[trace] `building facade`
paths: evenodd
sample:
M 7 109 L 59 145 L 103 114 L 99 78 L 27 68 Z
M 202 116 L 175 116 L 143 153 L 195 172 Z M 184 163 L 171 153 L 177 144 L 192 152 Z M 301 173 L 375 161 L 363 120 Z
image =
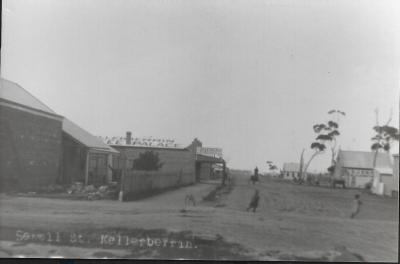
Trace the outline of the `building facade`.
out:
M 0 78 L 0 188 L 7 190 L 15 189 L 24 190 L 37 190 L 55 183 L 62 184 L 69 184 L 75 181 L 80 181 L 87 184 L 105 184 L 111 175 L 107 168 L 111 158 L 111 154 L 118 152 L 69 120 L 59 115 L 17 84 Z
M 195 154 L 193 148 L 186 148 L 176 144 L 172 141 L 163 139 L 161 140 L 149 138 L 143 139 L 133 138 L 131 132 L 127 132 L 125 137 L 112 137 L 110 138 L 106 137 L 101 139 L 110 146 L 118 151 L 118 154 L 113 155 L 112 160 L 112 166 L 115 171 L 128 170 L 134 170 L 134 162 L 140 155 L 150 151 L 158 156 L 159 161 L 162 165 L 158 170 L 158 172 L 168 174 L 174 173 L 183 175 L 186 179 L 189 178 L 188 182 L 195 183 Z
M 283 165 L 282 174 L 282 178 L 286 180 L 293 180 L 298 178 L 299 177 L 300 169 L 300 163 L 297 163 L 292 162 L 288 163 L 284 163 Z
M 110 146 L 118 151 L 120 153 L 113 156 L 113 169 L 117 171 L 126 170 L 134 170 L 134 160 L 144 153 L 150 151 L 157 155 L 162 165 L 158 170 L 159 173 L 165 173 L 165 175 L 169 175 L 172 173 L 179 173 L 181 174 L 192 183 L 202 180 L 209 180 L 213 175 L 213 164 L 224 164 L 223 159 L 199 154 L 197 149 L 202 147 L 202 142 L 196 138 L 189 146 L 185 146 L 178 144 L 173 140 L 166 139 L 144 138 L 140 138 L 132 137 L 131 132 L 127 131 L 125 137 L 102 137 L 101 139 Z
M 62 122 L 63 118 L 32 96 L 18 85 L 7 80 L 1 79 L 0 88 L 0 187 L 5 190 L 16 189 L 28 189 L 50 184 L 56 182 L 59 178 L 61 171 L 61 167 L 62 157 L 61 153 L 62 147 Z
M 352 188 L 365 188 L 369 184 L 373 182 L 375 172 L 373 166 L 373 161 L 375 157 L 375 152 L 351 151 L 346 151 L 340 150 L 338 154 L 334 175 L 335 179 L 344 179 L 346 186 Z M 375 168 L 377 172 L 385 178 L 386 186 L 387 189 L 391 188 L 392 183 L 393 179 L 391 171 L 392 171 L 392 167 L 390 158 L 389 154 L 385 153 L 378 153 L 376 160 L 376 164 Z M 389 179 L 386 177 L 390 177 Z

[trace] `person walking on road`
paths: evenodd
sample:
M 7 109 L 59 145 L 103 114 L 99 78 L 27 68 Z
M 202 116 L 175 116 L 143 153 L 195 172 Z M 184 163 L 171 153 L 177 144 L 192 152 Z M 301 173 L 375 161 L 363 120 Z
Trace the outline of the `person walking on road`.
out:
M 352 219 L 359 213 L 362 202 L 360 199 L 360 195 L 358 194 L 356 194 L 354 199 L 353 201 L 352 212 L 350 218 L 352 218 Z
M 258 206 L 260 196 L 259 195 L 259 191 L 256 189 L 254 194 L 252 198 L 248 208 L 247 207 L 246 211 L 250 211 L 248 210 L 252 209 L 254 213 L 255 212 Z

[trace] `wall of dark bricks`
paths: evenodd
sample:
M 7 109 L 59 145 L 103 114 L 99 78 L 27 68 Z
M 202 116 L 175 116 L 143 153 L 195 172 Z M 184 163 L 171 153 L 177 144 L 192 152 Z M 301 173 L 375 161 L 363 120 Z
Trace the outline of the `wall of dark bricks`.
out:
M 58 120 L 0 105 L 0 188 L 4 189 L 16 187 L 22 190 L 33 190 L 56 182 L 59 178 L 61 174 L 62 142 L 62 121 Z
M 62 156 L 63 160 L 62 166 L 63 170 L 62 177 L 62 184 L 70 184 L 74 182 L 85 182 L 85 173 L 86 161 L 87 149 L 81 145 L 72 140 L 67 134 L 63 133 L 63 139 L 62 148 L 63 152 Z

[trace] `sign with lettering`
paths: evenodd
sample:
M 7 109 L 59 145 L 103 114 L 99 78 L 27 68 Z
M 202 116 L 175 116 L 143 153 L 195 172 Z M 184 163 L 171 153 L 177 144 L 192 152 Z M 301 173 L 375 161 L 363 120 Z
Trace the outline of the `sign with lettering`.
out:
M 124 247 L 131 248 L 135 247 L 146 248 L 144 247 L 155 248 L 182 249 L 197 249 L 197 245 L 194 245 L 193 240 L 183 239 L 174 239 L 170 237 L 156 237 L 148 235 L 137 235 L 124 234 L 120 232 L 101 233 L 93 232 L 86 232 L 82 233 L 78 232 L 73 232 L 41 231 L 31 231 L 18 229 L 15 233 L 15 239 L 17 242 L 30 243 L 38 243 L 58 245 L 81 246 L 87 246 L 107 248 L 113 248 Z
M 121 145 L 124 146 L 147 147 L 152 148 L 185 148 L 180 144 L 176 143 L 175 140 L 171 139 L 164 139 L 149 137 L 140 138 L 138 137 L 132 137 L 129 143 L 125 137 L 100 137 L 101 140 L 105 143 L 109 145 L 114 146 L 112 145 L 119 146 Z
M 197 147 L 197 154 L 199 154 L 207 156 L 213 156 L 222 157 L 222 150 L 221 148 L 203 147 Z

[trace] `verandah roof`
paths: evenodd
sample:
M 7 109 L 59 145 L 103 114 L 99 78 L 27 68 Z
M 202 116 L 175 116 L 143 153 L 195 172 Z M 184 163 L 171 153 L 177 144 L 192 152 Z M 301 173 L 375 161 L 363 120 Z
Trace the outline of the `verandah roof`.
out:
M 91 149 L 95 150 L 108 152 L 115 153 L 119 153 L 118 151 L 104 143 L 99 139 L 80 127 L 71 121 L 66 118 L 64 118 L 62 126 L 63 128 L 63 132 L 64 132 L 83 145 Z

